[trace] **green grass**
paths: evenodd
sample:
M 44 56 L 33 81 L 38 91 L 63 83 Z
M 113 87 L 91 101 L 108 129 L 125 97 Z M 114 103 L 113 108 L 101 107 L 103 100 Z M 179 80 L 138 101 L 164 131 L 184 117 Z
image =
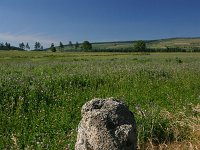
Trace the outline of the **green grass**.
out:
M 152 143 L 159 144 L 192 139 L 191 132 L 191 127 L 187 120 L 188 119 L 193 123 L 199 125 L 199 111 L 194 108 L 199 105 L 200 87 L 200 53 L 156 53 L 148 55 L 144 55 L 137 53 L 67 53 L 33 52 L 0 52 L 0 149 L 66 149 L 69 145 L 73 150 L 76 138 L 76 129 L 81 118 L 80 113 L 80 109 L 84 103 L 94 98 L 102 98 L 115 97 L 124 101 L 134 113 L 137 121 L 138 139 L 138 145 L 142 147 L 151 140 Z
M 148 47 L 153 48 L 161 48 L 172 47 L 187 48 L 200 47 L 200 38 L 174 38 L 170 39 L 166 39 L 154 41 L 149 43 L 148 46 Z

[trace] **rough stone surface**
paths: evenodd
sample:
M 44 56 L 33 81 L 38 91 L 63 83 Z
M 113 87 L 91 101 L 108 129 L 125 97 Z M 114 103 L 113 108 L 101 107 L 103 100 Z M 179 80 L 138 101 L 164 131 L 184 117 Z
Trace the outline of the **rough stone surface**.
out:
M 82 115 L 82 119 L 79 124 L 78 128 L 78 132 L 77 141 L 75 146 L 75 150 L 132 150 L 136 149 L 136 125 L 133 113 L 132 113 L 124 103 L 113 98 L 107 99 L 94 99 L 88 102 L 83 106 L 81 111 Z

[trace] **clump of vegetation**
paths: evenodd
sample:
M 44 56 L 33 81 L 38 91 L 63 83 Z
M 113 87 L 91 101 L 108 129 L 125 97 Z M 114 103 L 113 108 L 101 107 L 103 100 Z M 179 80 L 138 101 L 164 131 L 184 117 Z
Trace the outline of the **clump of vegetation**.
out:
M 144 41 L 140 40 L 141 41 L 137 41 L 134 45 L 134 49 L 139 52 L 145 52 L 146 50 L 146 43 Z
M 56 52 L 56 46 L 55 48 L 54 43 L 52 43 L 50 49 L 52 52 Z
M 180 58 L 176 57 L 176 62 L 179 63 L 183 63 L 183 62 Z
M 11 46 L 11 44 L 7 42 L 3 43 L 4 42 L 0 42 L 0 50 L 20 50 L 20 51 L 24 50 L 24 49 L 13 46 Z
M 88 41 L 84 41 L 82 44 L 82 48 L 84 51 L 88 51 L 92 49 L 92 44 Z
M 150 105 L 146 110 L 137 106 L 136 107 L 136 116 L 140 118 L 138 122 L 138 128 L 139 126 L 138 135 L 139 138 L 138 143 L 138 148 L 141 149 L 145 149 L 149 146 L 149 149 L 154 149 L 160 145 L 167 145 L 176 142 L 187 141 L 192 142 L 190 141 L 195 140 L 198 144 L 199 136 L 193 136 L 200 128 L 199 124 L 200 122 L 199 118 L 193 114 L 188 115 L 186 114 L 186 110 L 183 110 L 174 114 L 170 112 L 165 109 L 159 107 L 152 104 L 150 104 Z M 198 115 L 200 115 L 200 112 L 199 105 L 195 106 L 193 104 L 192 109 L 197 108 L 198 108 Z M 185 148 L 188 146 L 184 144 Z

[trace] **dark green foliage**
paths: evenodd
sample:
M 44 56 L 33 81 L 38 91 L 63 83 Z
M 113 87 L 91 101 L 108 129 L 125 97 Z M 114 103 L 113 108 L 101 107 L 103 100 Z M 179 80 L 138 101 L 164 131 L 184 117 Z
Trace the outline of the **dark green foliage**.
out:
M 10 43 L 7 43 L 6 41 L 5 46 L 6 48 L 10 50 L 11 48 L 11 47 Z
M 4 44 L 5 43 L 0 43 L 0 50 L 22 50 L 22 49 L 17 47 L 11 46 L 11 44 L 7 42 Z
M 75 44 L 75 49 L 78 49 L 79 47 L 79 43 L 77 41 Z
M 25 48 L 25 44 L 23 42 L 19 44 L 19 48 L 24 50 Z
M 135 44 L 134 42 L 134 49 L 139 52 L 146 52 L 146 43 L 144 41 L 140 40 L 139 42 L 138 40 Z
M 50 49 L 52 52 L 56 52 L 56 47 L 55 49 L 54 43 L 52 43 Z
M 26 48 L 28 50 L 30 50 L 30 47 L 27 41 Z
M 84 41 L 82 44 L 82 48 L 84 51 L 88 51 L 92 50 L 92 44 L 88 41 Z
M 60 42 L 59 47 L 62 52 L 64 50 L 64 46 L 62 42 Z
M 176 62 L 179 63 L 183 63 L 183 62 L 180 58 L 176 57 Z
M 34 47 L 36 51 L 37 50 L 41 50 L 41 46 L 40 42 L 36 42 Z
M 11 46 L 9 42 L 9 46 L 6 46 L 2 43 L 0 43 L 0 51 L 3 50 L 16 50 L 23 51 L 21 50 L 25 51 L 24 50 L 18 47 Z
M 71 47 L 73 46 L 73 44 L 70 40 L 68 45 Z

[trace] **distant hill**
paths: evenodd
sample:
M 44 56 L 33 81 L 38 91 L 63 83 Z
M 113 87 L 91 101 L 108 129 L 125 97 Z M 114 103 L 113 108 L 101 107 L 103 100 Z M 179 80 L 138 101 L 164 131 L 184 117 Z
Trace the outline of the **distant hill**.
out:
M 175 47 L 186 48 L 195 47 L 199 47 L 200 49 L 200 38 L 169 38 L 167 39 L 149 40 L 147 40 L 145 41 L 147 45 L 148 48 L 158 48 Z M 117 42 L 109 42 L 93 43 L 93 48 L 122 48 L 133 47 L 134 42 L 137 42 L 135 41 L 119 41 Z
M 162 39 L 148 42 L 147 45 L 148 47 L 153 48 L 161 48 L 172 47 L 187 48 L 192 48 L 197 47 L 195 48 L 200 48 L 200 39 L 199 37 L 197 38 L 176 38 Z
M 185 49 L 186 51 L 190 51 L 190 50 L 195 48 L 200 49 L 200 37 L 195 37 L 197 38 L 172 38 L 164 39 L 150 40 L 146 40 L 147 48 L 150 49 L 165 49 L 170 48 L 170 49 L 174 48 L 179 49 Z M 125 49 L 131 49 L 136 41 L 115 41 L 113 42 L 96 42 L 92 43 L 93 50 L 101 51 L 102 50 L 115 50 L 119 51 Z M 64 45 L 64 51 L 81 51 L 80 45 L 76 50 L 74 45 L 72 46 L 68 45 Z M 59 51 L 59 47 L 57 47 L 58 52 Z
M 200 53 L 200 37 L 190 38 L 186 37 L 186 38 L 181 37 L 179 38 L 171 38 L 163 39 L 151 40 L 147 40 L 145 41 L 148 49 L 150 49 L 158 51 L 162 51 L 168 49 L 173 49 L 185 51 L 199 51 Z M 112 42 L 96 42 L 92 43 L 93 51 L 123 51 L 130 50 L 132 49 L 134 44 L 137 41 L 114 41 Z M 66 51 L 64 52 L 71 51 L 82 51 L 81 47 L 81 43 L 80 43 L 78 48 L 75 48 L 75 45 L 64 45 L 64 49 L 62 49 L 62 51 Z M 0 46 L 0 50 L 18 50 L 23 51 L 23 50 L 17 47 L 12 46 L 8 48 L 4 46 Z M 60 47 L 56 47 L 57 51 L 61 51 Z M 39 51 L 49 51 L 48 47 L 47 49 L 41 50 Z

